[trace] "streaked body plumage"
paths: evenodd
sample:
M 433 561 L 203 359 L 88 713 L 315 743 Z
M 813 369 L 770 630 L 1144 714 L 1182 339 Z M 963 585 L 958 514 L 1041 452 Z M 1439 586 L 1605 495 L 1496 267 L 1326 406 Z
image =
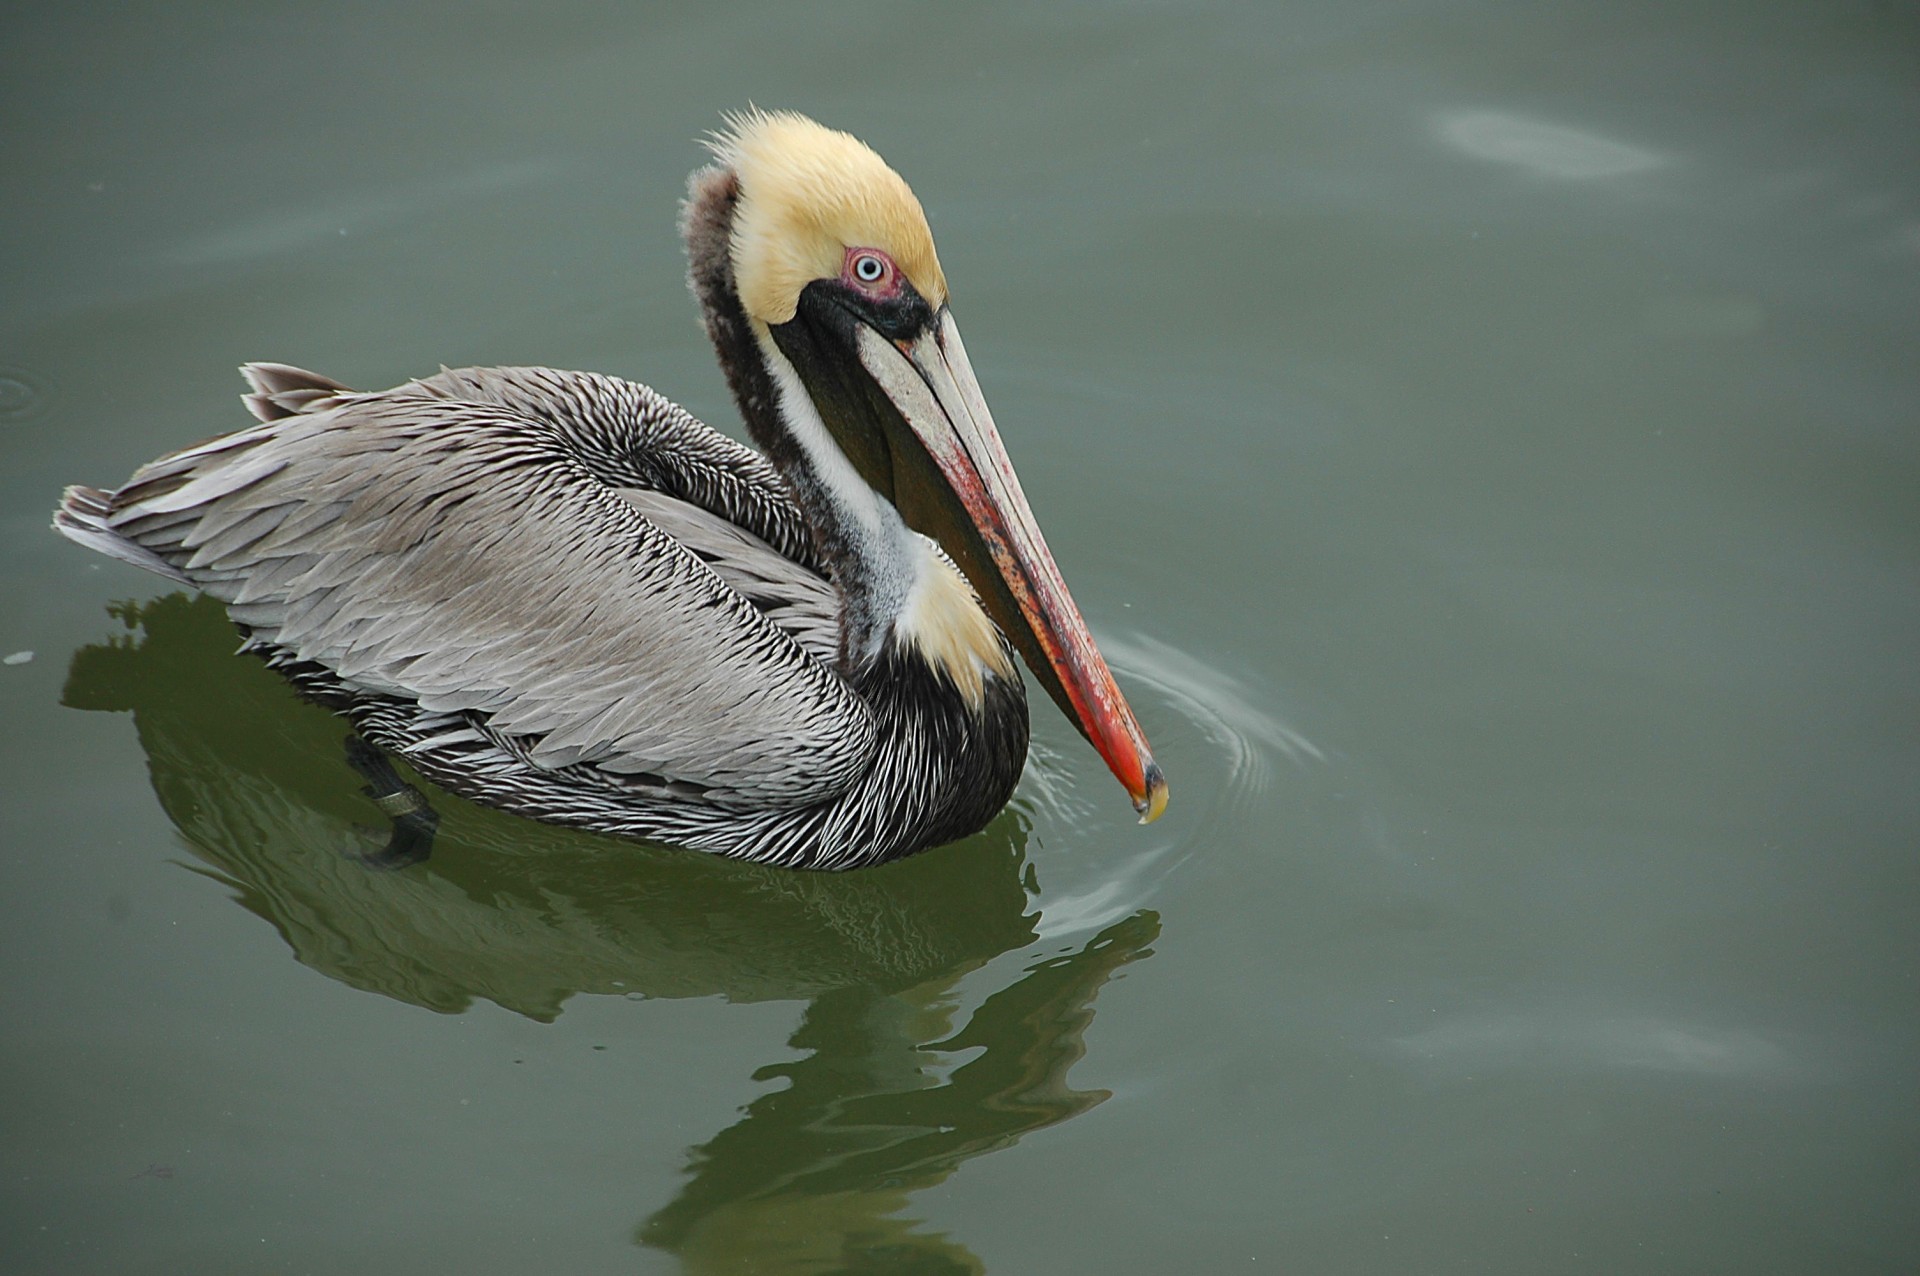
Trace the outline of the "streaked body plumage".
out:
M 724 168 L 696 176 L 686 221 L 694 289 L 742 412 L 768 457 L 728 440 L 645 386 L 597 374 L 525 368 L 451 369 L 388 391 L 364 393 L 285 364 L 246 367 L 257 425 L 153 461 L 116 492 L 71 488 L 55 522 L 71 539 L 220 597 L 253 649 L 308 695 L 350 717 L 360 734 L 448 789 L 533 818 L 744 858 L 820 869 L 877 863 L 976 831 L 1008 800 L 1025 759 L 1028 709 L 1009 643 L 940 545 L 901 523 L 890 474 L 876 496 L 840 456 L 841 411 L 823 421 L 782 350 L 820 303 L 776 325 L 741 302 L 740 175 Z M 909 285 L 902 288 L 924 334 L 940 321 Z
M 646 386 L 596 374 L 533 368 L 460 369 L 371 395 L 280 364 L 246 368 L 261 424 L 154 462 L 111 497 L 78 488 L 62 515 L 69 534 L 219 597 L 247 633 L 246 647 L 441 786 L 532 818 L 764 861 L 830 869 L 874 863 L 973 831 L 1005 803 L 1025 757 L 1026 697 L 1018 680 L 993 680 L 1000 724 L 976 745 L 1004 780 L 978 796 L 986 812 L 941 809 L 950 769 L 967 765 L 962 697 L 908 660 L 888 659 L 841 678 L 837 604 L 799 510 L 767 460 L 711 429 Z M 947 712 L 905 712 L 924 698 Z

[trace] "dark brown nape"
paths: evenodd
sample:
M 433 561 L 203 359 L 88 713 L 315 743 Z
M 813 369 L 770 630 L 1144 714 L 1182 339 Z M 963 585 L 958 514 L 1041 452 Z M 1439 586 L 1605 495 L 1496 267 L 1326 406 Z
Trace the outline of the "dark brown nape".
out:
M 756 445 L 785 473 L 792 473 L 792 462 L 799 460 L 795 446 L 780 423 L 777 392 L 735 288 L 730 249 L 733 218 L 740 194 L 738 177 L 732 170 L 716 165 L 693 172 L 681 210 L 680 227 L 689 261 L 688 284 L 700 306 L 705 327 L 738 408 Z
M 681 211 L 680 226 L 689 261 L 688 284 L 700 306 L 704 325 L 750 437 L 778 470 L 810 526 L 818 555 L 834 582 L 841 606 L 842 665 L 850 663 L 848 640 L 855 627 L 849 623 L 850 592 L 861 588 L 849 568 L 852 558 L 844 531 L 831 517 L 830 506 L 808 462 L 780 416 L 777 389 L 736 290 L 730 253 L 733 218 L 741 194 L 737 173 L 718 165 L 693 172 Z

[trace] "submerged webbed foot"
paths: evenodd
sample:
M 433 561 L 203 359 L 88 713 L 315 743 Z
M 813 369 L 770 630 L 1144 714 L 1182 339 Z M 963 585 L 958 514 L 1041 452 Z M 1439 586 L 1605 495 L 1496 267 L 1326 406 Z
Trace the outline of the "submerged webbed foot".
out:
M 403 781 L 385 754 L 357 734 L 349 734 L 344 742 L 347 763 L 368 782 L 362 790 L 391 821 L 391 831 L 385 846 L 375 851 L 349 851 L 355 859 L 372 869 L 395 870 L 428 860 L 440 818 L 419 790 Z M 364 828 L 371 839 L 378 839 L 378 829 Z

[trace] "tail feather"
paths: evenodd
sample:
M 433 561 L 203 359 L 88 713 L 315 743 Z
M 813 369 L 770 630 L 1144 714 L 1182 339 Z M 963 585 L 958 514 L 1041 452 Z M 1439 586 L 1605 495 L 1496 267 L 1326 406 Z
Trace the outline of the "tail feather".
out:
M 259 361 L 240 368 L 250 390 L 242 399 L 261 425 L 217 437 L 158 459 L 143 467 L 117 492 L 77 484 L 67 488 L 53 518 L 53 528 L 76 543 L 183 584 L 197 584 L 184 571 L 190 550 L 236 521 L 235 515 L 208 528 L 191 545 L 187 541 L 211 500 L 273 473 L 283 463 L 250 455 L 277 432 L 262 426 L 335 407 L 356 392 L 331 378 L 286 364 Z
M 53 528 L 71 540 L 108 556 L 188 585 L 193 583 L 183 572 L 150 550 L 121 536 L 108 525 L 107 519 L 112 509 L 112 494 L 83 484 L 67 487 L 53 520 Z

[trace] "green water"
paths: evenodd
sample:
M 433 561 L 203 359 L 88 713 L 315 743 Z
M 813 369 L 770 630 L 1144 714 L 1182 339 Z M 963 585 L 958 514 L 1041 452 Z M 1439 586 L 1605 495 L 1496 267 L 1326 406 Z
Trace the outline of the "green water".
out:
M 1920 154 L 1920 24 L 1905 5 L 1321 3 L 1250 6 L 38 5 L 1 15 L 0 618 L 1 1259 L 13 1273 L 425 1272 L 1896 1272 L 1920 1265 Z M 700 133 L 745 102 L 802 108 L 875 144 L 928 206 L 972 358 L 1049 540 L 1173 781 L 1170 813 L 1151 828 L 1042 697 L 1034 760 L 1012 808 L 968 843 L 851 877 L 789 875 L 551 830 L 442 797 L 443 837 L 428 865 L 372 874 L 346 858 L 377 818 L 339 757 L 343 727 L 241 657 L 218 609 L 57 539 L 44 524 L 63 483 L 116 483 L 148 457 L 243 423 L 234 364 L 281 358 L 369 387 L 464 363 L 554 363 L 640 378 L 730 431 L 733 415 L 681 283 L 674 209 Z

